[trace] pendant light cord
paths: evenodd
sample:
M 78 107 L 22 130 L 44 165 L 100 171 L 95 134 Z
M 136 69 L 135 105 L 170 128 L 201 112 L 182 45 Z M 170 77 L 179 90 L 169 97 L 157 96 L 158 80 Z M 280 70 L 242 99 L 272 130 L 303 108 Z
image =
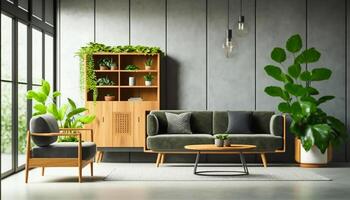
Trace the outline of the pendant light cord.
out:
M 229 23 L 230 19 L 229 21 L 230 17 L 230 0 L 227 0 L 227 11 L 228 15 L 227 20 L 227 27 L 229 30 Z
M 242 16 L 243 4 L 243 0 L 240 0 L 240 16 Z

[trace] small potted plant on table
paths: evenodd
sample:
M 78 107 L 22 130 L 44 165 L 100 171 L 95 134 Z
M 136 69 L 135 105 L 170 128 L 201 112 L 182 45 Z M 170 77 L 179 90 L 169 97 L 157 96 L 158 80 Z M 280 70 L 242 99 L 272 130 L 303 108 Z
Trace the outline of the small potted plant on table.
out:
M 224 147 L 230 146 L 230 143 L 228 139 L 228 134 L 219 134 L 215 136 L 215 146 L 220 147 L 226 146 Z
M 145 62 L 145 70 L 151 70 L 153 62 L 153 59 L 152 58 L 148 58 Z
M 145 84 L 147 86 L 151 86 L 152 85 L 152 81 L 154 78 L 152 74 L 150 73 L 144 76 Z

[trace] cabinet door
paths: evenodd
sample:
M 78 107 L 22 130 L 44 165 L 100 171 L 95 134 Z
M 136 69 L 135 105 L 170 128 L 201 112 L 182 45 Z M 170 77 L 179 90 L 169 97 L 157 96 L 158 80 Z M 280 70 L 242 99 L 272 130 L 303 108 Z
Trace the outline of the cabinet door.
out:
M 98 102 L 94 103 L 92 102 L 88 102 L 87 105 L 90 114 L 95 114 L 96 118 L 95 119 L 91 125 L 85 126 L 88 127 L 93 128 L 94 132 L 94 141 L 97 145 L 99 147 L 112 147 L 112 132 L 110 128 L 110 127 L 112 123 L 112 116 L 111 112 L 112 108 L 112 102 Z
M 154 110 L 158 110 L 159 108 L 159 103 L 157 102 L 149 101 L 145 101 L 143 102 L 135 102 L 134 105 L 134 115 L 135 113 L 134 122 L 134 132 L 133 137 L 134 143 L 134 147 L 144 147 L 145 143 L 146 133 L 146 113 L 149 111 Z
M 112 128 L 113 138 L 112 142 L 114 147 L 132 147 L 133 145 L 133 131 L 134 129 L 133 120 L 132 120 L 134 116 L 133 111 L 133 103 L 131 102 L 113 102 L 112 119 L 112 123 L 110 127 Z

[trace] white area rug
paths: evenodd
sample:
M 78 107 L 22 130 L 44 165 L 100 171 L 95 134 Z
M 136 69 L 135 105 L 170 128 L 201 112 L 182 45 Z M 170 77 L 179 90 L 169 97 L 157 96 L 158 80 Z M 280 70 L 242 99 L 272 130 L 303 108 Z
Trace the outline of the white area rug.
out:
M 306 169 L 297 167 L 270 167 L 266 168 L 260 167 L 249 167 L 250 175 L 238 176 L 209 176 L 193 175 L 193 165 L 183 165 L 179 164 L 167 165 L 163 165 L 158 168 L 153 164 L 118 164 L 104 180 L 107 181 L 332 181 L 328 178 L 317 174 L 310 169 Z M 233 166 L 231 165 L 212 165 L 214 164 L 207 165 L 203 164 L 198 167 L 198 171 L 207 170 L 242 171 L 243 169 L 238 165 Z

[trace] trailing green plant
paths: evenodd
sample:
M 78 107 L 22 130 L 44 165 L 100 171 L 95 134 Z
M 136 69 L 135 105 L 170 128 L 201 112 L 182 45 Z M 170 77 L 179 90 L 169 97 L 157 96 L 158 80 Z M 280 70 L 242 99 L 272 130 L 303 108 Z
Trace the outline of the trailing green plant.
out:
M 335 117 L 328 114 L 319 107 L 324 103 L 336 98 L 330 95 L 323 96 L 319 96 L 320 92 L 316 89 L 312 83 L 328 80 L 331 77 L 332 71 L 326 67 L 317 68 L 305 67 L 310 63 L 315 63 L 320 59 L 321 53 L 314 48 L 308 48 L 302 51 L 302 40 L 299 34 L 290 37 L 286 43 L 286 49 L 279 47 L 274 48 L 271 53 L 271 59 L 280 65 L 280 68 L 272 64 L 265 67 L 265 72 L 274 79 L 280 82 L 283 86 L 269 86 L 265 88 L 265 92 L 270 96 L 279 98 L 283 101 L 277 106 L 280 112 L 289 114 L 292 120 L 290 128 L 291 132 L 300 140 L 305 150 L 309 151 L 313 145 L 317 146 L 323 154 L 331 143 L 335 146 L 345 142 L 347 137 L 346 129 L 344 123 Z M 287 52 L 292 55 L 292 62 L 287 68 L 285 62 L 287 59 Z
M 103 66 L 108 68 L 109 69 L 110 69 L 113 63 L 112 59 L 108 58 L 102 58 L 101 60 L 100 58 L 99 65 L 99 66 Z
M 89 110 L 84 107 L 77 107 L 75 103 L 72 99 L 68 98 L 67 97 L 68 103 L 62 105 L 61 107 L 57 106 L 55 99 L 62 94 L 58 91 L 56 91 L 51 94 L 50 92 L 51 88 L 50 84 L 47 81 L 43 80 L 41 86 L 35 91 L 30 89 L 27 93 L 27 99 L 32 100 L 34 104 L 33 108 L 35 111 L 32 116 L 42 115 L 47 113 L 53 116 L 57 120 L 59 127 L 64 128 L 82 128 L 85 124 L 89 124 L 95 119 L 95 115 L 83 115 L 84 111 L 85 112 Z M 64 136 L 64 137 L 60 137 L 59 141 L 65 141 L 65 138 L 70 141 L 77 139 L 73 136 Z M 70 138 L 74 137 L 75 139 Z
M 144 75 L 144 80 L 147 81 L 151 81 L 155 78 L 154 77 L 151 73 Z
M 138 68 L 136 65 L 130 64 L 132 65 L 127 65 L 125 69 L 126 70 L 139 70 L 139 66 Z
M 145 62 L 145 66 L 152 66 L 153 63 L 153 59 L 152 58 L 148 58 Z
M 107 77 L 102 77 L 104 78 L 100 78 L 97 80 L 97 84 L 100 86 L 110 86 L 114 85 L 114 82 Z
M 215 135 L 215 138 L 218 139 L 223 140 L 227 140 L 229 135 L 227 134 L 219 134 Z
M 138 45 L 136 46 L 127 45 L 125 46 L 108 46 L 103 44 L 91 42 L 85 46 L 81 47 L 75 54 L 80 57 L 80 89 L 83 94 L 84 90 L 88 91 L 92 91 L 93 95 L 93 100 L 95 101 L 97 100 L 98 92 L 96 86 L 97 85 L 96 81 L 96 75 L 94 71 L 94 63 L 93 54 L 98 52 L 102 52 L 121 53 L 126 52 L 143 53 L 147 55 L 154 55 L 158 53 L 163 54 L 163 53 L 159 47 L 150 47 Z M 84 72 L 86 75 L 86 80 L 84 80 Z M 84 66 L 86 62 L 86 72 Z

